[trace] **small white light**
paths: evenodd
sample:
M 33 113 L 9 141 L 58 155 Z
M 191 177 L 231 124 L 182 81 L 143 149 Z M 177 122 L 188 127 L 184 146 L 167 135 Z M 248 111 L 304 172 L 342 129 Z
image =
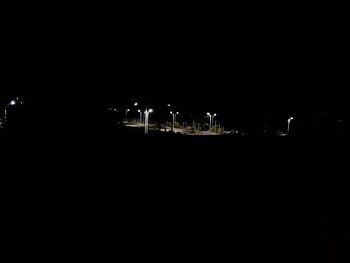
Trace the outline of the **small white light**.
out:
M 171 114 L 173 114 L 172 110 L 170 113 Z
M 212 115 L 208 112 L 207 115 L 210 116 Z
M 135 101 L 134 106 L 138 106 L 138 103 L 136 102 Z
M 13 99 L 10 103 L 11 106 L 16 105 L 16 101 L 14 100 Z
M 153 109 L 150 109 L 149 112 L 152 113 L 153 111 Z
M 139 109 L 138 112 L 139 113 L 142 111 Z
M 129 110 L 131 109 L 127 109 L 127 112 L 131 111 Z
M 180 112 L 176 112 L 177 116 L 179 113 Z
M 171 104 L 168 104 L 168 107 L 171 107 Z

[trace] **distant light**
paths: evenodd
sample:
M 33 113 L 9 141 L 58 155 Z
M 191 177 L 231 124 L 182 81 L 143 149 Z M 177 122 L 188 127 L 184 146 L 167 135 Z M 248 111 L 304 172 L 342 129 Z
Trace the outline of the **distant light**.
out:
M 210 116 L 212 115 L 208 112 L 207 115 Z
M 13 99 L 10 103 L 11 107 L 12 106 L 16 105 L 16 101 L 14 100 Z
M 127 112 L 131 111 L 129 110 L 131 109 L 127 109 Z
M 139 109 L 138 112 L 139 113 L 142 111 Z
M 294 120 L 293 116 L 292 118 L 291 116 L 290 120 Z
M 169 107 L 171 107 L 171 104 L 166 105 Z
M 149 112 L 151 113 L 155 110 L 152 109 L 150 109 Z
M 138 106 L 138 103 L 136 102 L 135 101 L 134 106 Z
M 176 112 L 177 116 L 179 113 L 180 112 Z
M 215 116 L 217 116 L 217 114 L 212 115 Z
M 170 113 L 171 114 L 173 114 L 172 110 Z

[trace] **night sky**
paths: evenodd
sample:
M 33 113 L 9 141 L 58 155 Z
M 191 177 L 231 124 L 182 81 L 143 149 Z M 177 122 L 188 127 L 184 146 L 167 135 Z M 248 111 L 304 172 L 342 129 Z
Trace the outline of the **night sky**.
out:
M 203 261 L 222 262 L 218 257 L 245 258 L 268 258 L 272 262 L 311 257 L 335 259 L 348 258 L 348 238 L 349 200 L 348 189 L 332 188 L 332 181 L 347 187 L 338 176 L 348 175 L 347 144 L 341 139 L 332 141 L 327 145 L 327 140 L 295 140 L 294 134 L 327 134 L 329 126 L 332 133 L 350 132 L 349 73 L 349 35 L 346 21 L 349 4 L 300 1 L 248 1 L 226 4 L 219 2 L 181 3 L 164 2 L 160 3 L 134 3 L 100 7 L 86 2 L 78 6 L 58 4 L 52 6 L 30 2 L 3 9 L 1 37 L 0 110 L 15 97 L 20 97 L 25 103 L 11 110 L 4 129 L 0 131 L 1 152 L 7 157 L 2 162 L 4 189 L 5 240 L 10 240 L 4 248 L 11 258 L 38 259 L 43 252 L 55 250 L 57 262 L 108 262 L 107 258 L 122 262 L 183 262 Z M 131 132 L 109 118 L 109 107 L 121 109 L 120 120 L 124 120 L 124 113 L 136 100 L 143 107 L 153 107 L 152 121 L 165 119 L 158 112 L 169 115 L 165 104 L 171 103 L 184 116 L 204 122 L 206 112 L 215 112 L 228 130 L 236 128 L 249 134 L 262 134 L 263 125 L 286 132 L 288 118 L 294 116 L 292 136 L 245 140 L 243 136 L 150 136 L 117 136 Z M 48 235 L 54 237 L 54 242 L 47 242 Z
M 212 5 L 204 4 L 170 5 L 156 6 L 115 7 L 119 12 L 102 16 L 86 15 L 91 19 L 79 20 L 73 11 L 69 17 L 56 17 L 49 12 L 28 22 L 12 18 L 6 29 L 6 50 L 1 92 L 6 96 L 21 95 L 37 98 L 46 103 L 71 105 L 72 109 L 101 107 L 107 105 L 127 105 L 128 101 L 138 100 L 155 106 L 169 101 L 186 112 L 201 112 L 214 111 L 226 116 L 226 120 L 235 115 L 242 119 L 259 119 L 264 110 L 272 111 L 283 116 L 325 108 L 346 112 L 348 108 L 344 89 L 349 85 L 346 63 L 349 53 L 347 48 L 345 22 L 345 10 L 320 4 L 319 5 L 279 4 L 275 2 L 268 5 L 248 3 L 231 6 Z

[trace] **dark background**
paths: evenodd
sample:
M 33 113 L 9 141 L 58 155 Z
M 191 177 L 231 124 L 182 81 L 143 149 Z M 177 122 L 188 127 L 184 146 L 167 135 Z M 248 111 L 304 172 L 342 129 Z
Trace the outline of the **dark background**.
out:
M 1 86 L 2 104 L 13 96 L 24 96 L 28 104 L 15 124 L 0 137 L 1 150 L 5 157 L 1 160 L 5 226 L 6 252 L 16 262 L 30 259 L 47 262 L 46 253 L 58 262 L 106 262 L 118 260 L 124 262 L 173 262 L 222 261 L 227 258 L 250 261 L 265 259 L 277 262 L 284 261 L 348 262 L 349 229 L 348 192 L 343 178 L 347 173 L 346 153 L 348 143 L 345 137 L 281 138 L 205 138 L 117 136 L 120 131 L 112 130 L 102 116 L 105 105 L 126 104 L 137 99 L 153 105 L 170 100 L 185 110 L 202 112 L 217 111 L 228 116 L 226 121 L 241 122 L 242 127 L 260 125 L 262 111 L 269 110 L 283 119 L 297 113 L 306 116 L 311 112 L 325 108 L 346 115 L 348 111 L 345 89 L 348 85 L 348 55 L 344 9 L 324 3 L 258 3 L 246 1 L 235 5 L 197 3 L 185 4 L 149 4 L 128 6 L 102 7 L 86 4 L 78 6 L 18 6 L 4 11 L 3 52 Z
M 69 104 L 73 111 L 85 107 L 93 113 L 98 106 L 125 104 L 125 101 L 141 100 L 154 105 L 170 100 L 183 111 L 204 114 L 208 111 L 218 112 L 229 128 L 260 127 L 265 111 L 279 122 L 294 115 L 300 120 L 313 113 L 330 109 L 339 117 L 349 112 L 346 95 L 348 64 L 346 13 L 343 7 L 335 4 L 287 3 L 282 4 L 273 1 L 266 4 L 245 1 L 235 5 L 202 3 L 176 4 L 123 5 L 106 8 L 96 7 L 96 12 L 87 11 L 91 5 L 71 6 L 61 13 L 54 9 L 30 6 L 38 12 L 27 11 L 25 5 L 8 8 L 8 16 L 4 17 L 3 50 L 2 93 L 40 97 L 46 103 Z M 58 114 L 62 107 L 54 107 Z M 301 127 L 308 121 L 301 121 Z

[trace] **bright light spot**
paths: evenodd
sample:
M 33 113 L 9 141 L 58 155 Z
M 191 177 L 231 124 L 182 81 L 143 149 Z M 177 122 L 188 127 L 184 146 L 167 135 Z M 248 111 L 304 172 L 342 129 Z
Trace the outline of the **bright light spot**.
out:
M 173 114 L 172 110 L 170 113 L 171 114 Z
M 155 110 L 152 109 L 150 109 L 149 112 L 151 113 Z
M 171 104 L 166 105 L 169 107 L 171 107 Z
M 176 112 L 177 116 L 179 113 L 180 112 Z
M 139 109 L 138 112 L 139 113 L 142 111 Z
M 212 115 L 208 112 L 207 115 L 210 116 Z
M 127 109 L 127 112 L 131 111 L 129 110 L 131 109 Z
M 13 99 L 10 103 L 10 105 L 13 105 L 11 106 L 16 105 L 16 101 L 14 100 Z
M 138 106 L 138 103 L 136 102 L 135 101 L 134 106 Z

